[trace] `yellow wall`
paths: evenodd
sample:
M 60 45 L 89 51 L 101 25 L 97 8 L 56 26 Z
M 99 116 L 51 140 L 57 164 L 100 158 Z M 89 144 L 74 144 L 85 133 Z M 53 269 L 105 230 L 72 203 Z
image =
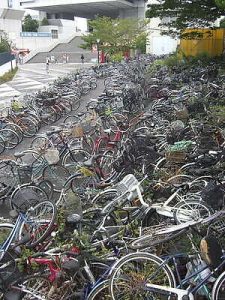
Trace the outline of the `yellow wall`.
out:
M 199 54 L 206 53 L 210 56 L 219 56 L 223 53 L 224 47 L 224 43 L 225 29 L 217 29 L 213 30 L 205 29 L 199 29 L 195 30 L 189 29 L 184 31 L 186 32 L 184 33 L 195 32 L 199 32 L 203 34 L 203 37 L 198 39 L 199 38 L 191 39 L 181 39 L 180 43 L 180 47 L 181 53 L 182 53 L 186 56 L 195 56 Z

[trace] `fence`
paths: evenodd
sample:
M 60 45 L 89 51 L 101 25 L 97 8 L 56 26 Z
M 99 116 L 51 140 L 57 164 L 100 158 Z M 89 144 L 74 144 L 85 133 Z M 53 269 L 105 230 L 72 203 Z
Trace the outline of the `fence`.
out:
M 0 53 L 0 66 L 1 66 L 15 59 L 14 55 L 12 55 L 12 54 L 8 52 L 3 52 L 5 53 Z
M 219 56 L 223 54 L 224 46 L 225 29 L 216 29 L 212 30 L 208 29 L 188 29 L 183 33 L 189 34 L 194 33 L 198 33 L 202 35 L 198 38 L 193 38 L 181 39 L 180 43 L 180 47 L 181 53 L 182 53 L 186 56 L 196 56 L 196 55 L 205 53 L 209 55 L 210 56 Z

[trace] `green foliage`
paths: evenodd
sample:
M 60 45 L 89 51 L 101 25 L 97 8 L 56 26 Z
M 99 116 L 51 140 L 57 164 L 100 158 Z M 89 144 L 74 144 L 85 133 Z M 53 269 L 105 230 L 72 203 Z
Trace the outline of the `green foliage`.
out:
M 18 69 L 18 67 L 15 68 L 11 71 L 6 72 L 4 75 L 0 76 L 0 84 L 7 82 L 11 80 L 12 80 L 16 73 Z
M 123 58 L 123 54 L 120 52 L 121 53 L 113 54 L 111 57 L 111 61 L 114 62 L 121 62 Z
M 220 23 L 220 28 L 225 28 L 225 18 L 221 20 Z
M 0 53 L 9 52 L 10 50 L 10 43 L 7 37 L 1 37 L 0 44 Z
M 147 33 L 144 33 L 140 34 L 137 38 L 135 43 L 135 47 L 136 49 L 140 49 L 142 54 L 145 54 L 146 53 L 147 37 Z
M 159 2 L 161 3 L 157 4 L 149 4 L 148 7 L 149 8 L 146 13 L 146 18 L 152 18 L 159 17 L 161 21 L 160 25 L 162 28 L 162 33 L 167 34 L 174 36 L 180 36 L 182 30 L 189 28 L 208 28 L 212 27 L 213 22 L 215 22 L 219 17 L 224 15 L 224 10 L 216 5 L 215 0 L 197 0 L 193 1 L 183 0 L 184 1 L 176 0 L 167 0 Z M 224 0 L 217 0 L 220 2 L 224 2 Z
M 41 24 L 42 26 L 46 26 L 49 25 L 48 19 L 46 17 L 42 19 Z
M 96 19 L 89 21 L 89 27 L 93 28 L 88 36 L 83 36 L 82 38 L 84 42 L 81 46 L 84 49 L 92 49 L 92 45 L 97 43 L 97 39 L 100 39 L 99 49 L 110 54 L 114 54 L 120 52 L 124 52 L 130 49 L 134 49 L 139 45 L 143 44 L 143 41 L 146 40 L 146 35 L 145 31 L 147 23 L 146 21 L 140 21 L 137 19 L 112 19 L 109 17 L 97 17 Z
M 215 4 L 221 9 L 225 9 L 225 0 L 215 0 Z
M 39 24 L 37 20 L 32 19 L 31 14 L 30 16 L 29 14 L 25 16 L 22 27 L 22 31 L 27 32 L 37 32 L 38 30 Z

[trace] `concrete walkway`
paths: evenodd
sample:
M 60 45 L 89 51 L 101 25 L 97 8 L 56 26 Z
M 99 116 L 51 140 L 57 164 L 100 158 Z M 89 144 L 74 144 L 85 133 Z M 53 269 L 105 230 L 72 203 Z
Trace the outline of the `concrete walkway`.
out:
M 44 88 L 50 83 L 59 77 L 62 77 L 81 68 L 87 68 L 93 65 L 93 63 L 86 63 L 82 64 L 80 63 L 54 64 L 50 64 L 49 69 L 49 73 L 46 72 L 46 67 L 44 63 L 35 63 L 31 64 L 18 65 L 19 69 L 12 81 L 5 83 L 0 85 L 0 103 L 8 103 L 12 100 L 14 96 L 20 96 L 32 93 Z

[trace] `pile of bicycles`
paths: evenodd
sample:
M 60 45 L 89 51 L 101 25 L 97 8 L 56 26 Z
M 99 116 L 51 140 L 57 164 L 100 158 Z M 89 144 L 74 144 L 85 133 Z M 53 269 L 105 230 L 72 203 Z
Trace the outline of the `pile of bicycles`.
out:
M 97 80 L 104 80 L 104 92 L 95 99 L 90 99 L 85 105 L 85 110 L 71 109 L 69 114 L 65 111 L 62 122 L 41 133 L 36 132 L 26 149 L 9 157 L 2 157 L 0 164 L 0 199 L 8 202 L 12 210 L 10 220 L 2 219 L 0 226 L 0 285 L 3 299 L 172 299 L 223 299 L 225 290 L 224 255 L 225 214 L 224 210 L 224 121 L 221 107 L 224 95 L 223 76 L 216 72 L 215 65 L 206 66 L 199 63 L 189 68 L 183 66 L 172 68 L 154 64 L 156 57 L 144 56 L 138 60 L 92 68 L 89 74 L 75 74 L 59 80 L 52 86 L 27 101 L 40 107 L 45 106 L 51 109 L 62 103 L 57 97 L 78 99 L 88 91 L 97 86 Z M 75 96 L 80 82 L 82 86 L 79 96 Z

